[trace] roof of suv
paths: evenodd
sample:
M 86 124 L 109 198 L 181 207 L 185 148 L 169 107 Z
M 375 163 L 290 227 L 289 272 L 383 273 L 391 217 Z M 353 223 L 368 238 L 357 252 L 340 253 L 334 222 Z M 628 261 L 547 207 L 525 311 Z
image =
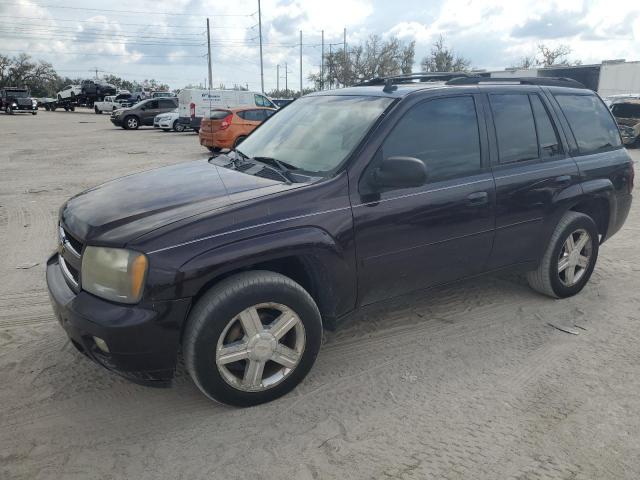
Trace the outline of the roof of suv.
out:
M 395 98 L 400 98 L 417 91 L 443 89 L 478 88 L 529 88 L 539 86 L 547 86 L 551 88 L 586 91 L 591 92 L 578 82 L 570 79 L 560 78 L 514 78 L 468 77 L 464 77 L 448 81 L 436 81 L 398 83 L 378 84 L 372 85 L 368 84 L 332 90 L 326 90 L 309 94 L 309 96 L 335 95 L 356 96 L 371 96 Z M 389 77 L 392 82 L 393 77 Z

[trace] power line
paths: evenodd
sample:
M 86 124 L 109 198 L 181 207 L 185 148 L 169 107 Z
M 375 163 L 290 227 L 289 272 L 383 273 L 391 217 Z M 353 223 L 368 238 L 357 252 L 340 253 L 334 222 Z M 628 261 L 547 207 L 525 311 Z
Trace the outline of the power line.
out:
M 154 15 L 177 16 L 200 17 L 204 17 L 204 14 L 196 14 L 173 12 L 136 11 L 132 10 L 124 10 L 104 9 L 70 6 L 42 4 L 31 2 L 34 5 L 43 8 L 65 9 L 74 10 L 90 11 L 114 13 L 133 14 Z M 255 12 L 250 14 L 215 14 L 214 17 L 249 17 L 255 15 Z M 0 3 L 18 5 L 24 5 L 20 2 L 4 0 L 0 0 Z
M 197 38 L 204 38 L 204 32 L 196 34 L 175 34 L 160 36 L 140 34 L 129 35 L 116 32 L 117 31 L 112 32 L 103 30 L 83 30 L 41 27 L 35 27 L 26 32 L 23 27 L 15 27 L 9 24 L 4 24 L 0 21 L 0 28 L 7 29 L 12 28 L 15 33 L 24 34 L 60 34 L 81 35 L 85 34 L 99 36 L 107 36 L 111 38 L 138 38 L 161 39 L 170 39 L 177 40 L 173 37 L 197 37 L 195 38 L 184 38 L 181 40 L 194 40 Z M 132 32 L 124 32 L 127 33 L 134 33 Z
M 69 51 L 64 52 L 54 51 L 56 52 L 48 51 L 36 51 L 30 50 L 29 52 L 33 54 L 34 53 L 57 55 L 69 55 L 92 56 L 121 57 L 131 57 L 137 55 L 137 53 L 118 54 L 102 53 L 89 53 L 74 51 L 73 52 Z M 154 55 L 140 54 L 147 58 L 162 58 L 166 60 L 169 54 L 161 55 Z M 205 55 L 179 55 L 179 58 L 204 58 Z M 3 50 L 4 52 L 21 53 L 25 53 L 25 50 Z
M 85 20 L 63 19 L 55 17 L 30 17 L 10 15 L 0 15 L 0 18 L 20 19 L 37 20 L 46 20 L 64 22 L 91 23 L 89 24 L 103 24 L 106 23 L 94 20 Z M 202 26 L 175 25 L 159 24 L 137 23 L 127 23 L 117 22 L 117 26 L 132 26 L 155 27 L 171 28 L 192 29 L 202 30 Z M 254 27 L 255 26 L 247 27 L 234 27 L 212 26 L 211 29 L 233 29 L 246 30 Z

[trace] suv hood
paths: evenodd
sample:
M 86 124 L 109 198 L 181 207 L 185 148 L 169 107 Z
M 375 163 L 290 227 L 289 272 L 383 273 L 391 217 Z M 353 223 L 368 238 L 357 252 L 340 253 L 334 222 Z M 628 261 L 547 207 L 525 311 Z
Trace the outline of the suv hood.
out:
M 141 235 L 168 224 L 191 216 L 226 207 L 232 204 L 292 188 L 292 186 L 274 180 L 258 177 L 210 164 L 205 160 L 165 167 L 120 178 L 85 191 L 70 199 L 62 206 L 60 214 L 61 221 L 71 233 L 81 241 L 101 245 L 122 246 Z

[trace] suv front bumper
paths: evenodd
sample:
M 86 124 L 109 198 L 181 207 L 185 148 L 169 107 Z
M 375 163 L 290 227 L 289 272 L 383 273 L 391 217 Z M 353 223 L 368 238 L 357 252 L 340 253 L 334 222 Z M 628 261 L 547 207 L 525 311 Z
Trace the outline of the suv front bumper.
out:
M 47 262 L 46 277 L 50 299 L 57 319 L 76 348 L 93 361 L 135 382 L 147 385 L 162 386 L 169 384 L 173 376 L 176 363 L 182 325 L 186 317 L 190 303 L 190 299 L 156 302 L 150 304 L 128 305 L 114 303 L 102 299 L 83 291 L 77 294 L 68 286 L 59 265 L 58 254 L 54 254 Z M 104 340 L 108 347 L 109 353 L 100 349 L 93 337 Z

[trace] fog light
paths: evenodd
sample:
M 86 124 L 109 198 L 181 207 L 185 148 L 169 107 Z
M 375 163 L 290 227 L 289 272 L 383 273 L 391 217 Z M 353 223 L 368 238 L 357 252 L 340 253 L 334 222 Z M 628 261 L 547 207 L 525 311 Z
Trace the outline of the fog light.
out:
M 99 349 L 105 353 L 109 353 L 109 349 L 107 344 L 103 339 L 94 336 L 93 338 L 94 342 Z

